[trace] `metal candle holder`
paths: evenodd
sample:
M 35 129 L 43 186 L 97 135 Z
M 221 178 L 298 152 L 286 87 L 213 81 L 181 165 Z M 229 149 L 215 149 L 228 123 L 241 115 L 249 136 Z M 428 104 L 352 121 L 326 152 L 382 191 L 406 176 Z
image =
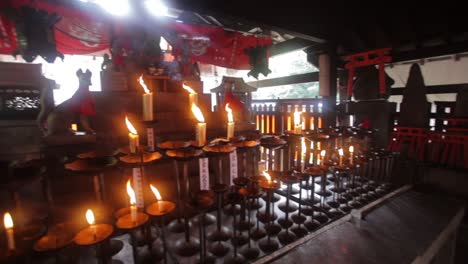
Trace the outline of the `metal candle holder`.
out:
M 98 245 L 100 245 L 99 249 L 100 261 L 104 264 L 110 263 L 110 259 L 107 253 L 106 246 L 108 246 L 108 239 L 112 234 L 114 230 L 113 226 L 106 224 L 98 224 L 88 227 L 80 231 L 75 237 L 73 241 L 80 246 L 88 247 Z
M 263 218 L 266 223 L 265 228 L 267 231 L 267 237 L 262 239 L 258 244 L 261 249 L 266 252 L 271 252 L 278 249 L 279 245 L 277 241 L 271 238 L 272 233 L 277 232 L 272 228 L 268 229 L 269 226 L 272 227 L 274 226 L 272 224 L 275 218 L 275 214 L 271 215 L 271 211 L 270 207 L 273 201 L 272 200 L 273 192 L 279 188 L 280 188 L 280 183 L 275 181 L 269 181 L 265 180 L 260 182 L 261 188 L 267 192 L 267 201 L 266 205 L 265 214 L 263 217 L 258 213 L 256 218 Z M 273 228 L 276 229 L 278 228 Z
M 165 238 L 164 226 L 165 226 L 164 216 L 174 211 L 176 206 L 173 202 L 167 201 L 158 201 L 146 207 L 146 213 L 151 216 L 151 217 L 159 228 L 163 245 L 163 249 L 162 256 L 164 263 L 167 263 L 167 244 Z M 156 257 L 158 260 L 157 256 Z

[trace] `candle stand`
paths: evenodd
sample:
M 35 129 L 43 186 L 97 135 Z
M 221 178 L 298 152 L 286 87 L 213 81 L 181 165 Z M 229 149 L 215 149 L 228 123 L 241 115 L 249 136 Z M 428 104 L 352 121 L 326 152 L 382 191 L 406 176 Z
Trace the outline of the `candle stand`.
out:
M 287 185 L 286 199 L 285 203 L 278 205 L 278 208 L 285 213 L 284 218 L 279 219 L 278 222 L 285 230 L 279 231 L 278 237 L 279 241 L 283 244 L 287 244 L 297 239 L 297 236 L 292 232 L 288 229 L 293 225 L 293 221 L 289 220 L 289 213 L 293 212 L 297 210 L 297 206 L 290 203 L 290 200 L 292 185 L 300 181 L 296 177 L 288 175 L 283 175 L 280 179 L 280 181 Z
M 217 184 L 212 187 L 212 189 L 215 194 L 216 199 L 217 203 L 217 216 L 216 229 L 207 236 L 208 240 L 214 242 L 210 248 L 210 252 L 216 256 L 219 257 L 226 255 L 229 250 L 229 248 L 225 245 L 223 241 L 227 241 L 231 237 L 231 233 L 227 227 L 222 226 L 222 207 L 224 199 L 224 196 L 228 189 L 228 186 L 224 184 Z
M 113 210 L 106 205 L 107 198 L 105 181 L 105 172 L 115 169 L 118 164 L 118 160 L 114 156 L 118 155 L 119 151 L 110 152 L 97 150 L 88 152 L 80 153 L 77 155 L 78 159 L 70 163 L 64 165 L 66 169 L 76 175 L 83 177 L 92 177 L 96 201 L 100 207 L 100 211 L 106 212 L 106 214 Z M 113 255 L 118 253 L 123 247 L 123 243 L 117 240 L 111 239 L 106 247 L 109 251 L 108 254 Z
M 183 162 L 183 178 L 188 177 L 188 167 L 187 163 L 192 159 L 199 158 L 204 152 L 196 148 L 190 147 L 190 142 L 186 141 L 166 141 L 157 145 L 159 148 L 166 149 L 166 156 L 170 157 L 173 161 L 174 166 L 175 170 L 176 180 L 177 201 L 175 202 L 179 205 L 177 208 L 177 213 L 178 217 L 169 224 L 168 229 L 172 232 L 177 233 L 181 233 L 185 231 L 185 223 L 180 216 L 184 215 L 183 207 L 184 203 L 182 200 L 184 196 L 185 197 L 189 195 L 189 183 L 187 182 L 183 185 L 180 175 L 179 166 L 179 162 Z M 184 191 L 185 195 L 181 192 L 184 187 Z M 212 220 L 207 221 L 211 222 Z
M 61 224 L 62 225 L 58 225 L 54 228 L 49 229 L 48 233 L 35 242 L 33 246 L 33 250 L 41 255 L 45 255 L 45 257 L 51 257 L 55 259 L 55 263 L 64 263 L 70 261 L 69 259 L 64 262 L 60 260 L 60 252 L 65 248 L 72 244 L 75 235 L 65 228 L 65 225 Z
M 327 205 L 331 207 L 329 211 L 329 213 L 336 217 L 343 216 L 344 212 L 340 210 L 340 206 L 345 202 L 342 199 L 342 195 L 345 190 L 342 186 L 342 174 L 347 173 L 350 169 L 346 166 L 342 165 L 338 165 L 333 167 L 332 172 L 333 170 L 334 182 L 334 187 L 330 189 L 333 193 L 332 198 L 332 200 L 327 202 Z
M 291 217 L 292 221 L 297 225 L 290 229 L 297 237 L 301 237 L 305 236 L 308 232 L 306 228 L 302 225 L 306 221 L 306 217 L 303 215 L 303 211 L 302 198 L 304 188 L 303 187 L 303 182 L 306 181 L 308 185 L 309 177 L 309 175 L 305 173 L 294 173 L 293 176 L 296 177 L 299 182 L 299 199 L 298 212 L 295 214 L 291 215 Z
M 330 163 L 325 163 L 325 161 L 323 166 L 322 164 L 322 173 L 320 183 L 320 189 L 317 193 L 320 197 L 320 203 L 318 207 L 323 211 L 327 211 L 331 208 L 327 205 L 326 201 L 328 197 L 332 196 L 332 192 L 328 191 L 327 188 L 327 171 L 328 173 Z
M 260 196 L 255 198 L 256 199 L 249 199 L 249 200 L 246 207 L 250 210 L 257 210 L 257 211 L 262 207 L 262 203 L 261 203 L 259 198 L 263 196 L 261 195 L 264 193 L 260 193 Z M 253 189 L 261 190 L 259 183 L 260 181 L 264 180 L 264 177 L 262 176 L 254 175 L 249 177 L 250 182 L 249 183 L 249 187 Z
M 257 258 L 260 253 L 259 249 L 257 248 L 252 247 L 251 239 L 253 238 L 251 228 L 247 228 L 248 236 L 248 244 L 240 253 L 248 260 L 252 260 L 256 258 Z M 261 189 L 249 186 L 247 187 L 241 191 L 245 197 L 250 200 L 254 199 L 258 199 L 261 195 Z M 265 236 L 266 234 L 267 233 L 263 232 L 263 236 L 261 236 L 259 228 L 259 222 L 257 218 L 256 225 L 257 223 L 256 229 L 257 235 L 260 235 L 260 237 L 257 236 L 256 239 L 259 239 Z M 247 211 L 247 221 L 250 222 L 251 220 L 251 213 Z
M 206 226 L 204 223 L 205 219 L 204 214 L 210 209 L 211 209 L 214 203 L 214 192 L 206 190 L 202 190 L 197 192 L 195 196 L 190 199 L 187 205 L 191 208 L 199 213 L 198 217 L 199 219 L 199 238 L 200 242 L 199 255 L 198 263 L 203 264 L 208 264 L 215 263 L 215 258 L 207 254 L 206 235 Z
M 306 169 L 306 172 L 311 180 L 311 184 L 313 187 L 308 190 L 308 196 L 309 198 L 305 201 L 309 201 L 309 205 L 305 211 L 304 209 L 304 214 L 311 217 L 304 224 L 309 231 L 313 231 L 317 229 L 320 225 L 325 224 L 329 220 L 327 215 L 322 212 L 317 212 L 315 205 L 314 207 L 315 199 L 315 178 L 321 178 L 325 172 L 326 168 L 327 167 L 316 165 Z M 321 199 L 318 201 L 320 202 L 323 200 Z
M 242 196 L 243 198 L 240 203 L 241 207 L 240 215 L 239 220 L 236 226 L 236 229 L 243 231 L 247 230 L 254 226 L 254 224 L 248 220 L 247 221 L 246 216 L 250 213 L 247 211 L 247 198 L 246 194 Z M 246 188 L 250 181 L 248 178 L 244 177 L 238 177 L 233 180 L 234 186 L 235 184 L 236 191 L 245 190 L 244 188 Z
M 175 242 L 175 250 L 177 254 L 186 257 L 195 255 L 198 250 L 200 241 L 197 239 L 190 236 L 190 222 L 187 210 L 185 210 L 185 206 L 190 199 L 190 182 L 188 176 L 188 162 L 193 159 L 197 158 L 203 154 L 201 150 L 194 148 L 184 148 L 180 149 L 167 150 L 166 155 L 174 160 L 174 164 L 176 168 L 176 178 L 178 194 L 179 212 L 184 216 L 184 238 Z M 180 220 L 175 219 L 169 226 L 169 230 L 174 231 L 179 231 L 180 225 Z M 182 162 L 183 170 L 183 182 L 180 181 L 180 177 L 178 172 L 179 162 Z M 184 196 L 182 199 L 182 189 L 184 189 Z
M 356 174 L 360 174 L 359 172 L 361 171 L 362 165 L 363 165 L 361 161 L 357 160 L 355 160 L 353 165 L 350 165 L 351 181 L 346 187 L 350 190 L 346 193 L 352 197 L 352 199 L 348 204 L 349 208 L 355 209 L 359 208 L 363 206 L 363 204 L 360 199 L 361 193 L 356 190 L 361 186 L 357 183 L 356 178 Z
M 249 192 L 250 202 L 251 208 L 255 208 L 256 212 L 256 220 L 255 229 L 251 232 L 250 237 L 255 240 L 258 240 L 266 236 L 266 231 L 262 228 L 260 228 L 260 218 L 258 217 L 260 214 L 260 209 L 262 205 L 260 201 L 260 197 L 262 197 L 263 193 L 263 192 L 259 184 L 259 183 L 265 179 L 263 176 L 253 176 L 250 178 L 251 184 L 249 187 Z M 250 216 L 250 211 L 249 214 Z
M 109 240 L 108 239 L 112 234 L 114 230 L 113 226 L 106 224 L 97 224 L 86 228 L 82 230 L 77 234 L 73 240 L 76 245 L 84 247 L 89 247 L 98 246 L 97 254 L 99 257 L 99 262 L 103 264 L 111 263 L 110 257 L 107 253 L 107 249 Z
M 233 219 L 232 223 L 233 231 L 232 243 L 233 247 L 233 255 L 227 258 L 224 262 L 224 263 L 229 264 L 242 264 L 246 262 L 246 260 L 242 255 L 238 253 L 238 247 L 246 243 L 249 238 L 241 236 L 238 236 L 236 228 L 237 224 L 237 215 L 233 213 Z M 228 194 L 228 199 L 231 204 L 233 206 L 238 203 L 243 199 L 242 195 L 238 192 L 233 192 Z M 246 194 L 245 193 L 244 190 L 242 193 Z
M 275 233 L 277 234 L 281 229 L 281 227 L 277 228 L 272 224 L 276 218 L 274 212 L 272 215 L 270 207 L 273 202 L 272 199 L 274 191 L 280 188 L 280 182 L 270 181 L 265 180 L 260 182 L 260 185 L 263 190 L 267 192 L 267 196 L 268 198 L 266 202 L 266 208 L 264 214 L 257 214 L 257 218 L 260 218 L 262 222 L 266 222 L 265 228 L 267 232 L 267 237 L 260 240 L 258 244 L 260 248 L 265 252 L 270 252 L 274 251 L 278 249 L 279 245 L 277 241 L 271 238 L 272 234 Z
M 226 176 L 225 172 L 223 168 L 223 160 L 228 157 L 230 153 L 236 150 L 236 147 L 230 144 L 229 141 L 220 140 L 215 143 L 211 143 L 203 147 L 203 150 L 208 156 L 217 161 L 217 177 L 215 180 L 215 184 L 228 184 L 228 180 Z M 233 206 L 229 203 L 224 209 L 224 213 L 228 215 L 238 214 L 240 213 L 240 209 L 238 205 Z
M 146 212 L 151 218 L 151 224 L 156 226 L 158 228 L 163 247 L 163 251 L 162 254 L 157 254 L 161 252 L 158 252 L 152 256 L 154 260 L 159 260 L 163 259 L 164 263 L 167 264 L 167 243 L 165 237 L 165 221 L 164 217 L 168 214 L 172 213 L 175 210 L 176 206 L 175 204 L 169 201 L 158 201 L 152 204 L 151 204 L 146 208 Z M 150 248 L 153 249 L 153 247 Z
M 109 156 L 100 155 L 100 153 L 94 152 L 89 152 L 87 153 L 83 153 L 78 155 L 78 159 L 72 162 L 68 163 L 64 165 L 67 170 L 77 175 L 84 177 L 92 177 L 94 186 L 95 197 L 97 202 L 103 205 L 106 199 L 105 187 L 104 178 L 104 171 L 112 169 L 117 165 L 118 161 L 115 157 Z

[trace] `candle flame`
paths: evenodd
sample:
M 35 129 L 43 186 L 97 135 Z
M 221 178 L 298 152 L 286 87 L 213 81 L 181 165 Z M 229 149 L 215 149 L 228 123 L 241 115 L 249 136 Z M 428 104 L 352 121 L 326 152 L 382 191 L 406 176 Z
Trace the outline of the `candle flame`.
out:
M 354 152 L 354 146 L 350 146 L 349 148 L 349 152 L 352 153 Z
M 229 122 L 233 122 L 233 115 L 232 110 L 229 106 L 229 102 L 227 105 L 226 103 L 225 109 L 227 113 L 228 121 Z
M 14 225 L 13 222 L 12 218 L 9 212 L 6 212 L 4 215 L 4 226 L 6 229 L 13 228 Z
M 322 158 L 326 155 L 326 151 L 324 150 L 323 149 L 320 153 L 320 154 L 322 157 Z
M 341 147 L 338 151 L 340 156 L 343 156 L 344 154 L 344 152 L 342 148 Z
M 141 75 L 138 80 L 140 85 L 143 87 L 144 91 L 146 94 L 150 94 L 151 93 L 149 89 L 148 89 L 146 84 L 145 83 L 143 79 L 143 75 Z
M 89 208 L 86 212 L 86 219 L 89 225 L 94 225 L 95 223 L 95 218 L 92 210 L 90 209 Z
M 150 187 L 155 196 L 158 201 L 162 200 L 162 198 L 157 188 L 155 187 L 151 184 L 150 183 Z
M 203 123 L 205 122 L 205 118 L 204 118 L 203 114 L 200 109 L 196 104 L 192 104 L 191 108 L 192 112 L 195 116 L 195 118 L 199 121 L 197 122 Z
M 184 84 L 182 84 L 182 87 L 186 90 L 191 94 L 196 94 L 196 92 L 190 87 Z
M 127 193 L 130 198 L 130 204 L 132 205 L 136 204 L 136 198 L 135 193 L 131 186 L 130 181 L 129 179 L 126 184 L 126 187 Z
M 267 180 L 268 181 L 270 182 L 271 181 L 271 177 L 268 172 L 264 171 L 263 174 L 264 176 Z
M 297 109 L 294 113 L 294 125 L 297 125 L 301 124 L 301 116 L 302 112 L 298 112 Z
M 138 135 L 137 131 L 130 121 L 129 120 L 127 116 L 125 118 L 125 122 L 127 127 L 130 132 L 131 133 L 135 135 Z

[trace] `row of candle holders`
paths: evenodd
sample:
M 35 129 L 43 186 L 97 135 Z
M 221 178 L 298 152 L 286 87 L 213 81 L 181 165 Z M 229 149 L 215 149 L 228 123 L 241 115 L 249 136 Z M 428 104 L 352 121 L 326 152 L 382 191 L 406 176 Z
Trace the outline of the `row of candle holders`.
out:
M 227 263 L 244 263 L 256 259 L 296 240 L 347 213 L 352 209 L 361 207 L 391 190 L 391 185 L 381 183 L 390 181 L 393 154 L 379 152 L 371 153 L 366 157 L 357 155 L 354 164 L 340 164 L 335 160 L 324 160 L 322 165 L 312 165 L 296 167 L 288 171 L 270 171 L 264 175 L 245 174 L 233 180 L 234 185 L 230 186 L 223 181 L 222 157 L 237 149 L 223 144 L 200 149 L 191 147 L 184 142 L 167 142 L 159 145 L 168 157 L 174 160 L 176 175 L 178 217 L 168 225 L 169 233 L 165 235 L 165 225 L 163 217 L 176 209 L 175 203 L 160 200 L 146 208 L 145 212 L 132 213 L 131 207 L 115 212 L 116 220 L 115 225 L 90 223 L 90 226 L 80 232 L 72 239 L 61 237 L 59 232 L 50 232 L 34 243 L 35 252 L 56 252 L 73 242 L 83 247 L 97 247 L 97 259 L 104 263 L 110 263 L 111 256 L 116 254 L 122 246 L 113 247 L 109 239 L 112 235 L 129 233 L 134 257 L 137 263 L 147 260 L 152 262 L 213 263 L 223 261 Z M 190 159 L 199 158 L 204 152 L 211 157 L 218 158 L 219 164 L 216 180 L 211 186 L 210 190 L 196 190 L 188 184 L 187 164 Z M 97 174 L 96 198 L 104 203 L 99 176 L 105 168 L 115 165 L 114 161 L 103 164 L 94 162 L 102 156 L 89 154 L 80 155 L 78 160 L 67 167 L 71 170 Z M 141 151 L 136 154 L 127 154 L 119 157 L 120 161 L 136 167 L 159 159 L 163 156 L 157 152 L 151 153 Z M 256 152 L 259 144 L 245 143 L 234 143 L 240 152 L 252 151 Z M 274 150 L 284 147 L 287 142 L 266 140 L 261 146 Z M 146 258 L 140 258 L 138 247 L 146 244 L 151 252 Z M 180 161 L 183 165 L 183 180 L 178 170 Z M 19 254 L 11 251 L 6 255 L 11 257 Z M 94 159 L 91 166 L 81 164 Z M 159 244 L 163 246 L 159 250 L 153 246 Z M 256 159 L 254 154 L 252 162 L 255 168 Z M 114 233 L 114 225 L 120 231 Z M 243 163 L 249 162 L 244 158 Z

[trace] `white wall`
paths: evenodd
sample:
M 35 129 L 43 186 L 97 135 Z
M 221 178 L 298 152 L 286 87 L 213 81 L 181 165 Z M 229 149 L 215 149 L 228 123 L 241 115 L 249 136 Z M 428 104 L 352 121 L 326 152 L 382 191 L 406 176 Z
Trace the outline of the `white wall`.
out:
M 426 86 L 433 85 L 458 84 L 468 83 L 468 57 L 460 57 L 459 60 L 455 60 L 453 56 L 447 56 L 446 59 L 438 60 L 426 59 L 423 64 L 420 65 Z M 387 65 L 385 69 L 387 74 L 396 82 L 392 87 L 405 87 L 406 85 L 412 63 L 406 63 L 404 64 L 398 64 L 391 66 Z M 433 94 L 427 95 L 428 102 L 441 101 L 456 101 L 456 93 L 448 93 L 446 94 Z M 395 102 L 400 103 L 402 99 L 402 96 L 391 96 L 389 100 Z

